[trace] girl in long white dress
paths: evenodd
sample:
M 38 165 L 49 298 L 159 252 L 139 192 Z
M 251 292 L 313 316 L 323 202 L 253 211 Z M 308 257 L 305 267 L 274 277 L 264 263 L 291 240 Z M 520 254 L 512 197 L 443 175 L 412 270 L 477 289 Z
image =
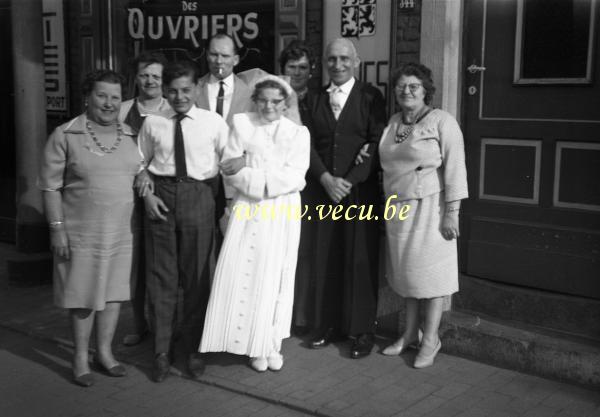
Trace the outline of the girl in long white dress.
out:
M 307 128 L 296 124 L 282 115 L 291 94 L 291 87 L 276 76 L 267 76 L 257 83 L 252 97 L 258 111 L 254 113 L 242 113 L 234 116 L 231 135 L 222 160 L 233 159 L 245 154 L 245 165 L 237 174 L 225 177 L 225 181 L 234 189 L 235 194 L 231 206 L 231 213 L 224 242 L 218 260 L 199 351 L 204 352 L 226 352 L 250 356 L 252 368 L 258 371 L 282 369 L 283 358 L 280 353 L 282 340 L 289 337 L 293 303 L 294 280 L 300 233 L 301 201 L 299 191 L 305 187 L 305 174 L 309 166 L 310 138 Z

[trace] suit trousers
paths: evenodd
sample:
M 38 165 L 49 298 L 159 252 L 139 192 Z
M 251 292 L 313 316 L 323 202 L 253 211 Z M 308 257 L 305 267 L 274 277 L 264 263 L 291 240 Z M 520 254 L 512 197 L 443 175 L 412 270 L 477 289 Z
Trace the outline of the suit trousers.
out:
M 181 288 L 183 317 L 179 321 L 182 340 L 188 353 L 197 352 L 202 332 L 210 288 L 210 257 L 213 252 L 215 224 L 215 210 L 214 189 L 209 181 L 198 181 L 190 179 L 178 182 L 171 177 L 155 177 L 155 194 L 162 199 L 169 210 L 166 214 L 167 220 L 147 220 L 147 286 L 152 306 L 154 330 L 155 353 L 169 353 L 171 346 L 171 340 L 177 307 L 179 288 Z
M 357 336 L 364 333 L 374 333 L 376 324 L 378 285 L 379 225 L 377 220 L 340 220 L 325 219 L 317 221 L 315 242 L 317 246 L 315 258 L 316 278 L 315 305 L 316 320 L 318 328 L 325 329 L 330 327 L 350 336 Z M 353 190 L 340 204 L 346 207 L 351 204 L 360 204 L 356 197 L 357 191 Z

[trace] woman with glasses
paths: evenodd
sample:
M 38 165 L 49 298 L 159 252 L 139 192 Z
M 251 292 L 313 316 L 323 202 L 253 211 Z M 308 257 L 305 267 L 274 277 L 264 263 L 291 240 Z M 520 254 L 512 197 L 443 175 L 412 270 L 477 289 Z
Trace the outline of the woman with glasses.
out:
M 384 193 L 389 209 L 385 216 L 387 244 L 391 270 L 387 274 L 389 283 L 393 290 L 406 299 L 406 319 L 404 332 L 396 342 L 384 349 L 383 355 L 398 355 L 410 348 L 419 347 L 414 363 L 415 368 L 430 367 L 442 345 L 438 333 L 445 297 L 458 291 L 457 240 L 459 233 L 459 213 L 461 200 L 468 197 L 463 138 L 458 122 L 448 113 L 430 106 L 435 89 L 431 70 L 423 65 L 409 62 L 396 70 L 392 78 L 396 99 L 401 111 L 392 116 L 379 144 L 379 152 L 383 173 Z M 405 205 L 411 206 L 404 216 L 392 215 L 393 206 L 398 214 Z M 419 346 L 419 326 L 424 330 L 422 340 Z M 419 315 L 421 303 L 424 316 L 421 321 Z
M 252 97 L 258 112 L 234 114 L 231 135 L 223 155 L 224 165 L 244 155 L 243 167 L 237 173 L 224 176 L 225 183 L 234 189 L 234 198 L 228 205 L 231 212 L 224 241 L 218 260 L 206 316 L 200 352 L 226 352 L 249 356 L 251 366 L 257 371 L 280 370 L 284 360 L 280 353 L 282 340 L 290 335 L 294 289 L 294 280 L 300 234 L 300 217 L 301 203 L 299 191 L 305 187 L 305 174 L 309 166 L 310 140 L 308 129 L 293 122 L 283 115 L 292 94 L 291 86 L 276 76 L 269 75 L 257 81 Z M 223 165 L 223 173 L 228 174 L 228 167 Z

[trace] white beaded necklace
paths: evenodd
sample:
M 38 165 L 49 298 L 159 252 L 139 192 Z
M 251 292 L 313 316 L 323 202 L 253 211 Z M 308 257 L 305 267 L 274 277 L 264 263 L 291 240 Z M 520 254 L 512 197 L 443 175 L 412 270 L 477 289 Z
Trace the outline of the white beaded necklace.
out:
M 103 144 L 97 139 L 96 135 L 91 126 L 91 125 L 88 119 L 86 122 L 86 127 L 91 137 L 94 142 L 99 148 L 101 150 L 105 153 L 113 153 L 119 146 L 122 140 L 123 130 L 121 124 L 117 122 L 117 137 L 113 145 L 109 148 Z

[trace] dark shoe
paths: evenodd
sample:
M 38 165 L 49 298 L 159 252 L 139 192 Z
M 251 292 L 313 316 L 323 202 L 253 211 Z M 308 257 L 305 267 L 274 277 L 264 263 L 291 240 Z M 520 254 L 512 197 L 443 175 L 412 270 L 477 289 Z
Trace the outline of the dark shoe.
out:
M 199 353 L 193 353 L 189 355 L 187 366 L 188 366 L 188 370 L 191 376 L 195 379 L 199 379 L 203 375 L 205 368 L 205 363 L 203 359 Z
M 336 332 L 333 328 L 328 328 L 321 333 L 314 339 L 310 343 L 310 347 L 314 349 L 318 349 L 323 348 L 327 346 L 331 343 L 336 340 L 338 336 Z
M 124 366 L 120 364 L 114 366 L 110 368 L 108 368 L 101 363 L 99 359 L 96 356 L 94 359 L 94 364 L 96 368 L 107 375 L 113 377 L 123 377 L 127 375 L 127 372 Z
M 95 382 L 92 374 L 90 373 L 86 373 L 79 376 L 73 376 L 73 382 L 77 385 L 81 386 L 82 387 L 90 387 L 95 384 L 93 383 Z
M 170 368 L 169 355 L 166 353 L 158 353 L 155 357 L 153 370 L 152 373 L 152 381 L 159 383 L 165 380 L 169 373 Z
M 371 352 L 373 348 L 374 344 L 374 335 L 366 333 L 358 336 L 355 340 L 352 346 L 350 354 L 351 358 L 356 359 L 368 356 Z
M 148 336 L 149 332 L 148 330 L 144 330 L 143 332 L 137 333 L 128 334 L 123 338 L 122 343 L 125 346 L 132 347 L 130 346 L 135 346 L 143 342 L 146 337 Z

